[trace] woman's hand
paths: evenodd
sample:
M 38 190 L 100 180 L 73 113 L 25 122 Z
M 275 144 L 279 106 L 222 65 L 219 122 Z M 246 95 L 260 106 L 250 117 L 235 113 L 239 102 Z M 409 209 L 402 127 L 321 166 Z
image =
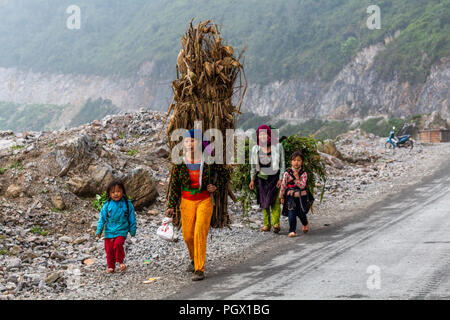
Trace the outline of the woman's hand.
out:
M 173 217 L 174 213 L 174 209 L 172 208 L 168 208 L 166 211 L 166 217 Z
M 252 180 L 249 185 L 250 190 L 254 190 L 254 181 Z
M 280 198 L 281 205 L 282 204 L 284 204 L 284 197 Z
M 207 191 L 211 193 L 215 192 L 217 190 L 216 186 L 215 186 L 211 184 L 210 183 L 207 187 Z
M 101 238 L 101 234 L 98 234 L 96 235 L 99 240 Z
M 282 184 L 282 180 L 278 180 L 276 187 L 279 189 L 280 188 Z

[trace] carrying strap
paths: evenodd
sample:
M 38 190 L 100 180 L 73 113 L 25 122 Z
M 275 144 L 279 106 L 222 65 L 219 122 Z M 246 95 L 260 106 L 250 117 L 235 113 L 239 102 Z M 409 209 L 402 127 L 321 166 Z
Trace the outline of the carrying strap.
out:
M 296 178 L 294 174 L 293 175 L 293 171 L 290 167 L 287 171 L 289 175 L 294 179 L 292 180 L 296 180 Z M 303 175 L 304 171 L 302 170 L 300 170 L 299 173 L 299 177 L 301 177 Z

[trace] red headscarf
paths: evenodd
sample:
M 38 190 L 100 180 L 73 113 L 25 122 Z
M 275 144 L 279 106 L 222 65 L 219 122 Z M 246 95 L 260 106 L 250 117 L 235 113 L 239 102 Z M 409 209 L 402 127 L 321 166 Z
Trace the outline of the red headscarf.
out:
M 257 143 L 259 146 L 259 134 L 260 130 L 265 130 L 268 136 L 267 141 L 267 145 L 271 145 L 272 133 L 272 132 L 271 128 L 267 125 L 264 124 L 264 125 L 259 126 L 257 130 Z

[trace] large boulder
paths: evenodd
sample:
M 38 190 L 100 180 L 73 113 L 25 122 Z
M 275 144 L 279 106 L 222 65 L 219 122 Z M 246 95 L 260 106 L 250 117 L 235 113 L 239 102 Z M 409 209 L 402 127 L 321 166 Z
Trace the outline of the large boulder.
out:
M 113 169 L 110 165 L 106 164 L 102 164 L 98 165 L 91 165 L 88 169 L 89 175 L 91 179 L 90 182 L 90 189 L 91 193 L 96 194 L 101 194 L 107 187 L 109 183 L 115 179 Z
M 126 174 L 123 180 L 126 189 L 127 195 L 131 197 L 133 205 L 137 210 L 143 207 L 148 206 L 154 202 L 158 195 L 156 184 L 152 178 L 150 171 L 142 167 L 138 167 Z
M 56 146 L 52 152 L 43 157 L 44 165 L 42 168 L 44 172 L 48 175 L 61 177 L 67 175 L 70 169 L 74 168 L 76 166 L 79 170 L 84 171 L 84 170 L 96 156 L 94 152 L 94 146 L 91 138 L 87 135 L 84 134 L 68 140 Z
M 332 156 L 337 158 L 342 159 L 342 155 L 341 154 L 337 149 L 336 145 L 335 144 L 332 140 L 328 139 L 323 142 L 324 143 L 320 142 L 318 144 L 318 151 Z
M 92 193 L 91 186 L 90 184 L 91 178 L 86 176 L 74 176 L 76 177 L 71 177 L 67 183 L 69 186 L 70 191 L 79 196 L 89 196 L 96 195 Z
M 25 190 L 23 186 L 16 184 L 13 184 L 9 185 L 5 193 L 5 196 L 9 198 L 16 198 L 20 196 Z
M 338 158 L 331 155 L 325 153 L 319 152 L 321 159 L 325 161 L 325 163 L 335 168 L 340 170 L 345 168 L 345 166 L 344 162 L 339 159 Z

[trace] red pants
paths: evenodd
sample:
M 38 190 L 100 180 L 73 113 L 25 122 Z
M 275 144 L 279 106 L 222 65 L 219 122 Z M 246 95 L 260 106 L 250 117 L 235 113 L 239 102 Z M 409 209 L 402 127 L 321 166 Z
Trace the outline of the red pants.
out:
M 121 236 L 115 237 L 117 238 L 104 239 L 105 243 L 105 249 L 107 257 L 107 262 L 108 268 L 116 269 L 115 268 L 116 262 L 121 263 L 123 263 L 125 256 L 125 252 L 123 246 L 125 241 L 125 237 Z

